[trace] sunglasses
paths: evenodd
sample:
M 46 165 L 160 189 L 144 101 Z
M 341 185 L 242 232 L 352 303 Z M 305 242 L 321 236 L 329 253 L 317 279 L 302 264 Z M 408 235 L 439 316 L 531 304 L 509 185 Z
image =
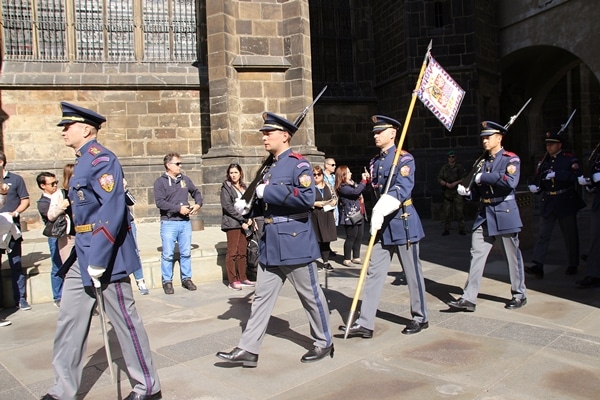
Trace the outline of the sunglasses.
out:
M 181 166 L 182 164 L 182 162 L 174 162 L 176 163 L 170 162 L 172 163 L 168 163 L 170 164 L 178 166 Z
M 50 183 L 45 183 L 45 185 L 49 185 L 53 187 L 57 186 L 59 182 L 58 179 L 57 181 L 49 182 Z
M 334 162 L 333 164 L 329 164 L 327 165 L 335 167 L 336 165 Z
M 313 173 L 314 178 L 315 177 L 324 175 L 321 173 Z

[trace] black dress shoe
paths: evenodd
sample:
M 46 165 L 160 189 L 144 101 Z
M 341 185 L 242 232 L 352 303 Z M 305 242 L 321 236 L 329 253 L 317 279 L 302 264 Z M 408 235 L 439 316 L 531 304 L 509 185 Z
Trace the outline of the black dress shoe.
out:
M 230 352 L 219 352 L 215 355 L 219 358 L 226 361 L 234 363 L 241 363 L 243 367 L 256 367 L 258 359 L 258 354 L 251 353 L 237 347 L 236 347 Z
M 457 300 L 450 301 L 446 303 L 449 306 L 455 309 L 471 312 L 475 311 L 476 307 L 476 305 L 466 300 L 461 297 Z
M 536 263 L 534 266 L 524 268 L 525 273 L 532 275 L 533 275 L 537 278 L 542 279 L 544 276 L 543 264 Z
M 412 320 L 405 328 L 406 329 L 402 330 L 402 334 L 415 334 L 420 332 L 421 330 L 426 329 L 430 326 L 429 325 L 427 321 L 420 323 L 416 321 Z
M 585 288 L 600 287 L 600 278 L 588 276 L 585 276 L 584 279 L 575 282 L 576 284 L 582 288 Z
M 373 334 L 373 330 L 365 328 L 360 325 L 356 323 L 354 323 L 350 328 L 348 333 L 348 337 L 361 337 L 367 339 L 372 338 Z M 343 332 L 345 333 L 346 331 L 346 327 L 345 325 L 341 325 L 338 329 Z
M 332 343 L 330 346 L 325 348 L 317 347 L 316 346 L 303 355 L 301 359 L 301 362 L 305 363 L 317 361 L 329 355 L 332 359 L 334 355 L 334 347 Z
M 132 391 L 124 400 L 157 400 L 162 399 L 162 395 L 160 390 L 159 392 L 149 395 L 146 395 L 142 394 Z
M 331 265 L 331 264 L 327 262 L 327 264 L 326 262 L 323 266 L 323 268 L 330 271 L 334 269 Z
M 47 395 L 46 393 L 43 397 L 42 396 L 40 400 L 59 400 L 58 398 L 51 395 L 47 393 Z
M 568 275 L 576 275 L 577 273 L 578 267 L 576 267 L 570 266 L 572 267 L 567 267 L 566 271 L 565 269 L 565 274 Z
M 526 298 L 518 299 L 513 297 L 509 302 L 505 304 L 505 308 L 508 309 L 515 309 L 520 308 L 528 303 Z

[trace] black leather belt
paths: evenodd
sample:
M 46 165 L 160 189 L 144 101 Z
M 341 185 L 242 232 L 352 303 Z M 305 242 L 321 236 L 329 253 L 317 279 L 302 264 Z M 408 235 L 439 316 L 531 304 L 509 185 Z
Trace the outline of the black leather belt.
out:
M 489 198 L 482 198 L 480 201 L 485 204 L 498 203 L 505 201 L 513 200 L 516 197 L 513 195 L 509 195 L 505 197 Z
M 308 218 L 309 214 L 308 211 L 307 213 L 303 213 L 290 215 L 286 216 L 273 216 L 265 217 L 263 221 L 267 224 L 275 224 L 282 223 L 290 221 L 295 221 Z
M 562 194 L 567 192 L 571 190 L 571 188 L 565 188 L 567 189 L 563 189 L 556 191 L 548 191 L 546 192 L 547 194 L 552 196 Z

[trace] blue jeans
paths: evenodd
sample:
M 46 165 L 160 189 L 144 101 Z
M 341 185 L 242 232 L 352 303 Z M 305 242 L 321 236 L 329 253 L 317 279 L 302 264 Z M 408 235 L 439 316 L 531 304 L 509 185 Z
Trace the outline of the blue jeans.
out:
M 7 254 L 8 259 L 11 270 L 11 275 L 13 294 L 13 298 L 16 305 L 19 305 L 20 300 L 26 300 L 26 281 L 22 266 L 21 259 L 22 250 L 21 245 L 22 241 L 20 240 L 15 241 L 11 239 L 9 243 L 9 248 L 12 248 L 11 252 Z
M 179 260 L 182 282 L 191 278 L 192 273 L 191 266 L 191 247 L 192 229 L 190 221 L 170 221 L 162 220 L 160 227 L 160 232 L 162 244 L 161 266 L 162 282 L 172 282 L 173 272 L 175 257 L 175 243 L 177 242 L 179 246 Z
M 143 270 L 142 266 L 140 268 L 134 271 L 133 274 L 136 281 L 139 281 L 144 279 Z M 136 242 L 136 251 L 139 258 L 139 249 L 137 246 L 137 230 L 136 225 L 132 220 L 131 225 L 131 230 L 133 235 Z
M 57 272 L 62 265 L 62 261 L 58 249 L 58 238 L 48 238 L 48 244 L 50 252 L 52 266 L 51 271 L 51 284 L 53 296 L 53 301 L 61 300 L 62 295 L 63 278 L 56 276 Z

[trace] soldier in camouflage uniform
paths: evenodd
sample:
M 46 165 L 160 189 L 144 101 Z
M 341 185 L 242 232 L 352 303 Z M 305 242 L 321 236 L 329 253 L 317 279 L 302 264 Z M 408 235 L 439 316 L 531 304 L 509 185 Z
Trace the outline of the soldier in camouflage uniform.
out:
M 466 174 L 464 167 L 460 164 L 456 163 L 456 156 L 454 151 L 448 151 L 448 163 L 443 165 L 438 176 L 438 180 L 443 189 L 444 198 L 443 211 L 444 227 L 443 236 L 449 235 L 453 214 L 458 223 L 459 235 L 465 235 L 464 206 L 464 200 L 457 192 L 457 185 L 461 183 Z

